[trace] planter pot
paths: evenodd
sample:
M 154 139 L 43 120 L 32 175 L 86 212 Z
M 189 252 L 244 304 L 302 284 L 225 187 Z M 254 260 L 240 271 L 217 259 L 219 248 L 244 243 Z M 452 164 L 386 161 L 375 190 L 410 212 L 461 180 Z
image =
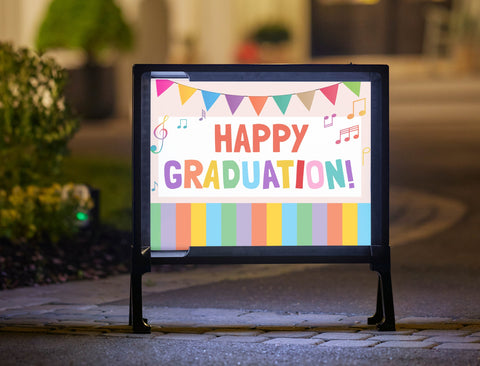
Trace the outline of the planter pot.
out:
M 66 98 L 74 110 L 82 117 L 86 119 L 99 119 L 111 117 L 113 115 L 115 104 L 115 89 L 114 70 L 113 66 L 103 66 L 87 64 L 80 68 L 68 70 L 69 77 L 65 91 Z

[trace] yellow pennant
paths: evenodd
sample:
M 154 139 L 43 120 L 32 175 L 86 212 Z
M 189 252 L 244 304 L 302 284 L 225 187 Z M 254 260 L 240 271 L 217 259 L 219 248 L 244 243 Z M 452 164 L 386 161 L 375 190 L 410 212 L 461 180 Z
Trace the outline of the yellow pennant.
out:
M 181 104 L 184 105 L 185 103 L 197 90 L 198 89 L 190 87 L 180 84 L 178 84 L 180 97 L 181 101 Z

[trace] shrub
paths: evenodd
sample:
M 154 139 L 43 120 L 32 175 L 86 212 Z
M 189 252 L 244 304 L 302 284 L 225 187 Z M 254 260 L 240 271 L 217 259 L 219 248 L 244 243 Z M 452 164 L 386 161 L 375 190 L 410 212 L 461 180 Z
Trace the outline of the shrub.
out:
M 10 44 L 0 43 L 0 162 L 0 188 L 9 190 L 16 186 L 24 187 L 33 184 L 42 185 L 51 184 L 60 173 L 61 164 L 65 155 L 68 141 L 72 138 L 78 127 L 78 121 L 71 113 L 64 100 L 63 91 L 66 75 L 64 71 L 54 60 L 40 56 L 27 49 L 14 49 Z
M 60 239 L 72 236 L 78 230 L 76 212 L 86 212 L 94 206 L 88 190 L 85 186 L 74 185 L 70 183 L 63 186 L 56 184 L 42 188 L 35 186 L 30 186 L 23 188 L 16 186 L 9 192 L 0 189 L 0 237 L 4 237 L 14 244 L 24 243 L 28 241 L 32 243 L 56 243 Z

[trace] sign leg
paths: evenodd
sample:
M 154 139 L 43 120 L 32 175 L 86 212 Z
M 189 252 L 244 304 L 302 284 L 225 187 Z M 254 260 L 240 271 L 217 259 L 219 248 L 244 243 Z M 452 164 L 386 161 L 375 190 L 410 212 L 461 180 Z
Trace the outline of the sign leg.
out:
M 151 327 L 147 324 L 147 319 L 143 318 L 142 291 L 142 278 L 143 274 L 150 270 L 146 257 L 149 253 L 149 247 L 142 252 L 139 247 L 133 245 L 132 250 L 131 277 L 130 286 L 130 296 L 129 319 L 129 325 L 132 326 L 134 333 L 151 333 Z
M 151 333 L 151 327 L 147 323 L 147 319 L 143 318 L 142 297 L 142 274 L 132 273 L 131 277 L 130 294 L 129 326 L 130 324 L 133 328 L 134 333 Z
M 378 330 L 389 331 L 395 331 L 395 322 L 393 298 L 393 294 L 392 287 L 390 270 L 376 268 L 372 269 L 378 273 L 378 283 L 377 296 L 376 311 L 374 315 L 368 319 L 368 324 L 372 325 L 376 323 Z
M 382 323 L 377 324 L 377 328 L 380 330 L 389 331 L 395 331 L 395 319 L 394 312 L 393 295 L 390 270 L 379 272 L 379 280 L 381 284 L 384 315 L 384 319 Z
M 376 311 L 374 315 L 368 319 L 368 324 L 376 324 L 379 330 L 388 331 L 395 331 L 395 321 L 392 286 L 390 260 L 390 247 L 371 247 L 374 256 L 374 260 L 371 264 L 370 269 L 378 273 L 378 283 L 377 294 Z

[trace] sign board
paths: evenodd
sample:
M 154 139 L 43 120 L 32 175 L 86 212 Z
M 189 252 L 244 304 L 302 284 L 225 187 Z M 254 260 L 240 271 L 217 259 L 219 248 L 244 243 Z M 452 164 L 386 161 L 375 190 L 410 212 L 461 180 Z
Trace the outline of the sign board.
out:
M 338 262 L 369 263 L 380 275 L 380 285 L 390 277 L 388 235 L 388 67 L 379 65 L 135 65 L 134 70 L 134 233 L 132 283 L 132 301 L 139 296 L 133 295 L 135 278 L 148 271 L 151 263 L 225 263 Z M 379 286 L 379 302 L 374 322 L 383 324 L 382 328 L 394 329 L 393 302 L 385 308 L 385 291 L 392 293 L 390 289 Z

